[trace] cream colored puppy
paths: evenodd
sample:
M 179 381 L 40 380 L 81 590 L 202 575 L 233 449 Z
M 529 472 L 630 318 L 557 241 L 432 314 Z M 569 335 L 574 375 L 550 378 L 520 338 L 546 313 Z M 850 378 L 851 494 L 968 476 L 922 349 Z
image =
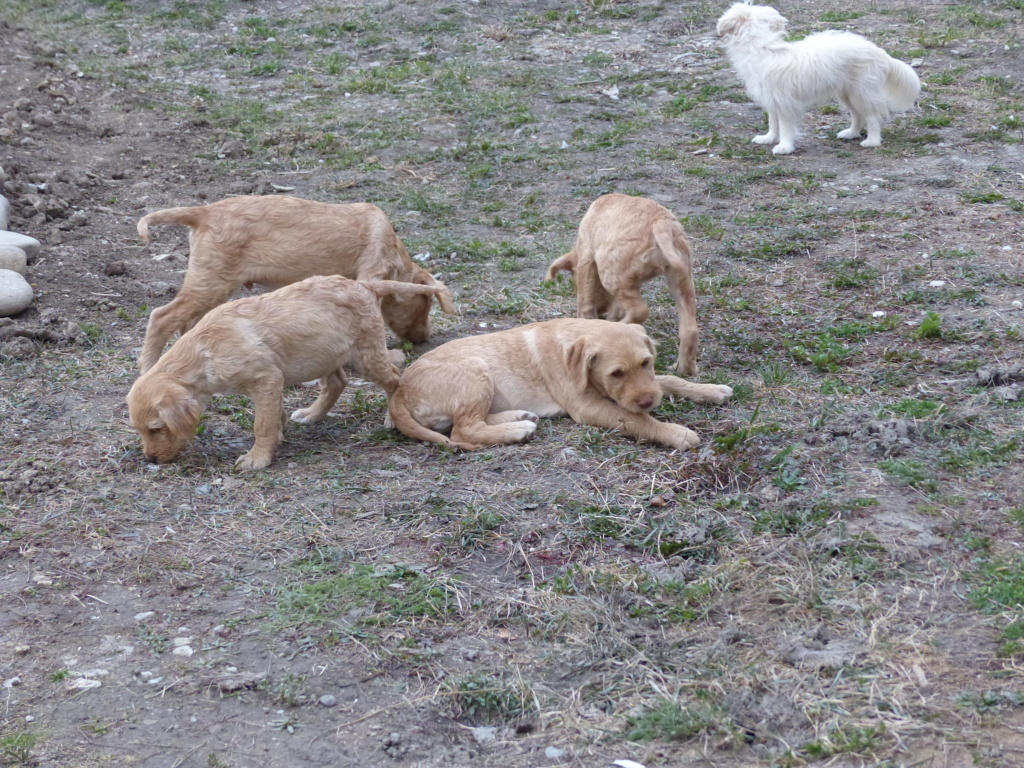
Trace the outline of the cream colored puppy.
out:
M 315 275 L 339 275 L 358 280 L 391 280 L 438 287 L 438 291 L 388 294 L 380 305 L 384 320 L 398 337 L 418 344 L 430 338 L 429 312 L 435 295 L 444 313 L 455 314 L 451 293 L 424 269 L 414 264 L 384 213 L 371 203 L 328 204 L 285 196 L 239 196 L 205 206 L 175 208 L 149 213 L 138 222 L 138 233 L 148 242 L 150 225 L 172 223 L 190 226 L 190 257 L 183 285 L 173 301 L 152 311 L 138 365 L 144 373 L 157 361 L 171 335 L 184 333 L 212 308 L 228 300 L 243 285 L 259 284 L 272 290 Z
M 647 320 L 649 309 L 640 292 L 642 284 L 663 274 L 674 297 L 678 318 L 679 347 L 676 370 L 682 375 L 693 376 L 699 372 L 697 364 L 699 331 L 696 318 L 696 300 L 692 272 L 692 252 L 683 227 L 672 213 L 652 200 L 620 194 L 607 194 L 596 199 L 582 219 L 574 249 L 551 264 L 545 278 L 552 281 L 560 270 L 568 270 L 575 275 L 579 318 L 597 318 L 605 314 L 609 320 L 640 324 Z
M 556 319 L 484 335 L 454 340 L 426 353 L 404 371 L 398 387 L 388 402 L 391 424 L 410 437 L 468 450 L 523 441 L 533 435 L 538 417 L 569 416 L 579 423 L 617 430 L 637 439 L 685 450 L 700 444 L 697 434 L 681 425 L 659 422 L 649 414 L 665 395 L 686 397 L 698 402 L 722 403 L 733 394 L 729 386 L 694 384 L 678 377 L 654 374 L 655 347 L 641 326 L 588 319 Z M 451 426 L 451 439 L 438 432 Z
M 172 461 L 192 441 L 206 404 L 214 393 L 240 393 L 252 399 L 255 413 L 255 441 L 251 450 L 236 461 L 237 468 L 254 471 L 268 466 L 283 435 L 283 391 L 286 386 L 320 378 L 320 395 L 310 407 L 294 411 L 290 419 L 300 423 L 314 423 L 324 418 L 348 383 L 342 365 L 355 364 L 366 378 L 377 383 L 390 395 L 398 385 L 399 371 L 389 358 L 379 304 L 382 297 L 401 295 L 435 295 L 444 288 L 389 281 L 356 282 L 340 276 L 317 276 L 264 295 L 239 299 L 212 309 L 134 384 L 127 398 L 131 426 L 139 432 L 146 460 L 158 463 Z

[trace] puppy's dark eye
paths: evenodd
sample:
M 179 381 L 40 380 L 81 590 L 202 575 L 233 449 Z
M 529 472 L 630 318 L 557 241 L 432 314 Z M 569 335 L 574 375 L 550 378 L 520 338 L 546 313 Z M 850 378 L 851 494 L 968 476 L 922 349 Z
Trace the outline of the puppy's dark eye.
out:
M 641 365 L 642 368 L 648 368 L 651 362 L 648 358 L 648 360 L 644 360 Z
M 625 374 L 625 372 L 621 370 L 616 370 L 611 373 L 612 378 L 622 378 Z

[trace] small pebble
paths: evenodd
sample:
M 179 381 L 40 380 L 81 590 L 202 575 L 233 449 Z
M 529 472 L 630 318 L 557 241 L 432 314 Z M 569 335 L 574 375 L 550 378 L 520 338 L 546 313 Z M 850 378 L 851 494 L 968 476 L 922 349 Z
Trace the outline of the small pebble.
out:
M 879 310 L 877 311 L 872 312 L 872 317 L 875 318 L 881 318 L 885 316 L 887 312 Z
M 127 272 L 127 265 L 122 261 L 114 261 L 106 264 L 104 268 L 104 274 L 107 276 L 124 276 Z
M 134 617 L 136 621 L 142 621 L 151 617 L 156 613 L 153 611 L 146 611 L 138 613 Z
M 337 704 L 337 700 L 335 696 L 328 694 L 320 696 L 319 701 L 320 705 L 328 708 L 333 707 Z
M 556 760 L 560 759 L 565 756 L 566 751 L 552 746 L 545 749 L 545 757 L 552 760 Z

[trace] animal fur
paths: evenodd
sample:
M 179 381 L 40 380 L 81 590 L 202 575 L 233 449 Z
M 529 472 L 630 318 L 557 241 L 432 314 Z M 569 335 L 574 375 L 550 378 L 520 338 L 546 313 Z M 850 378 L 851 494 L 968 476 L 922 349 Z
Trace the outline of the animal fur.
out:
M 697 376 L 698 339 L 699 333 L 696 316 L 696 299 L 692 273 L 692 252 L 683 227 L 672 213 L 652 200 L 619 194 L 607 194 L 594 201 L 581 221 L 574 249 L 551 264 L 544 279 L 553 280 L 559 271 L 568 270 L 574 274 L 577 293 L 577 317 L 596 318 L 606 315 L 609 320 L 640 324 L 647 320 L 649 309 L 640 292 L 643 283 L 663 274 L 674 297 L 678 318 L 679 345 L 676 369 L 683 376 Z
M 773 7 L 735 3 L 718 19 L 717 32 L 723 39 L 728 56 L 752 100 L 768 111 L 769 132 L 753 137 L 753 143 L 774 144 L 773 154 L 788 154 L 794 151 L 802 116 L 811 107 L 835 98 L 852 114 L 850 127 L 836 134 L 839 139 L 858 139 L 866 129 L 867 135 L 860 146 L 877 148 L 881 143 L 881 125 L 891 112 L 905 111 L 913 107 L 920 91 L 920 79 L 910 66 L 889 56 L 886 52 L 861 36 L 848 32 L 830 31 L 814 34 L 793 43 L 784 40 L 787 20 Z
M 524 441 L 535 433 L 537 418 L 568 415 L 578 423 L 618 430 L 628 436 L 682 450 L 698 446 L 700 438 L 685 426 L 657 421 L 650 414 L 665 395 L 686 397 L 699 402 L 723 403 L 733 393 L 729 386 L 694 384 L 674 376 L 654 374 L 655 347 L 641 326 L 593 319 L 556 319 L 493 333 L 451 341 L 423 355 L 404 371 L 399 386 L 389 401 L 390 422 L 407 436 L 466 450 Z M 451 428 L 451 438 L 439 432 Z
M 434 296 L 444 288 L 391 281 L 353 281 L 340 276 L 317 276 L 263 295 L 239 299 L 213 308 L 134 383 L 127 398 L 131 426 L 140 434 L 145 458 L 154 463 L 172 462 L 193 439 L 202 413 L 213 393 L 238 393 L 251 398 L 255 413 L 255 441 L 251 450 L 236 461 L 237 468 L 254 471 L 268 466 L 283 435 L 283 387 L 320 378 L 320 395 L 310 407 L 294 411 L 290 419 L 299 423 L 313 423 L 325 417 L 348 383 L 342 365 L 355 364 L 366 378 L 379 384 L 389 395 L 398 387 L 399 371 L 388 356 L 385 327 L 378 307 L 382 298 L 404 295 Z
M 205 206 L 173 208 L 149 213 L 138 222 L 138 234 L 148 242 L 150 225 L 179 224 L 191 227 L 189 262 L 183 285 L 173 301 L 152 311 L 138 365 L 143 373 L 154 365 L 171 335 L 184 333 L 212 308 L 228 300 L 243 285 L 259 284 L 273 290 L 315 275 L 336 274 L 358 280 L 391 280 L 438 287 L 439 291 L 386 294 L 380 309 L 387 324 L 398 337 L 418 344 L 430 338 L 429 311 L 435 296 L 446 314 L 456 313 L 450 292 L 424 269 L 415 265 L 382 210 L 368 203 L 328 204 L 285 196 L 239 196 Z

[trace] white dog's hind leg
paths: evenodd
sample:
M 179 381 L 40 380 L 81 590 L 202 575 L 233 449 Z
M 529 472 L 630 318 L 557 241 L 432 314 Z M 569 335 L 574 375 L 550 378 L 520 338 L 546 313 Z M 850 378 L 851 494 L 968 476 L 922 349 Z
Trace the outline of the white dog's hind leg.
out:
M 850 127 L 841 131 L 837 135 L 837 139 L 850 140 L 860 138 L 863 127 L 862 122 L 857 114 L 853 114 Z
M 752 143 L 761 144 L 771 144 L 776 142 L 778 138 L 778 120 L 774 112 L 768 112 L 769 127 L 768 132 L 761 135 L 757 135 L 752 139 Z

